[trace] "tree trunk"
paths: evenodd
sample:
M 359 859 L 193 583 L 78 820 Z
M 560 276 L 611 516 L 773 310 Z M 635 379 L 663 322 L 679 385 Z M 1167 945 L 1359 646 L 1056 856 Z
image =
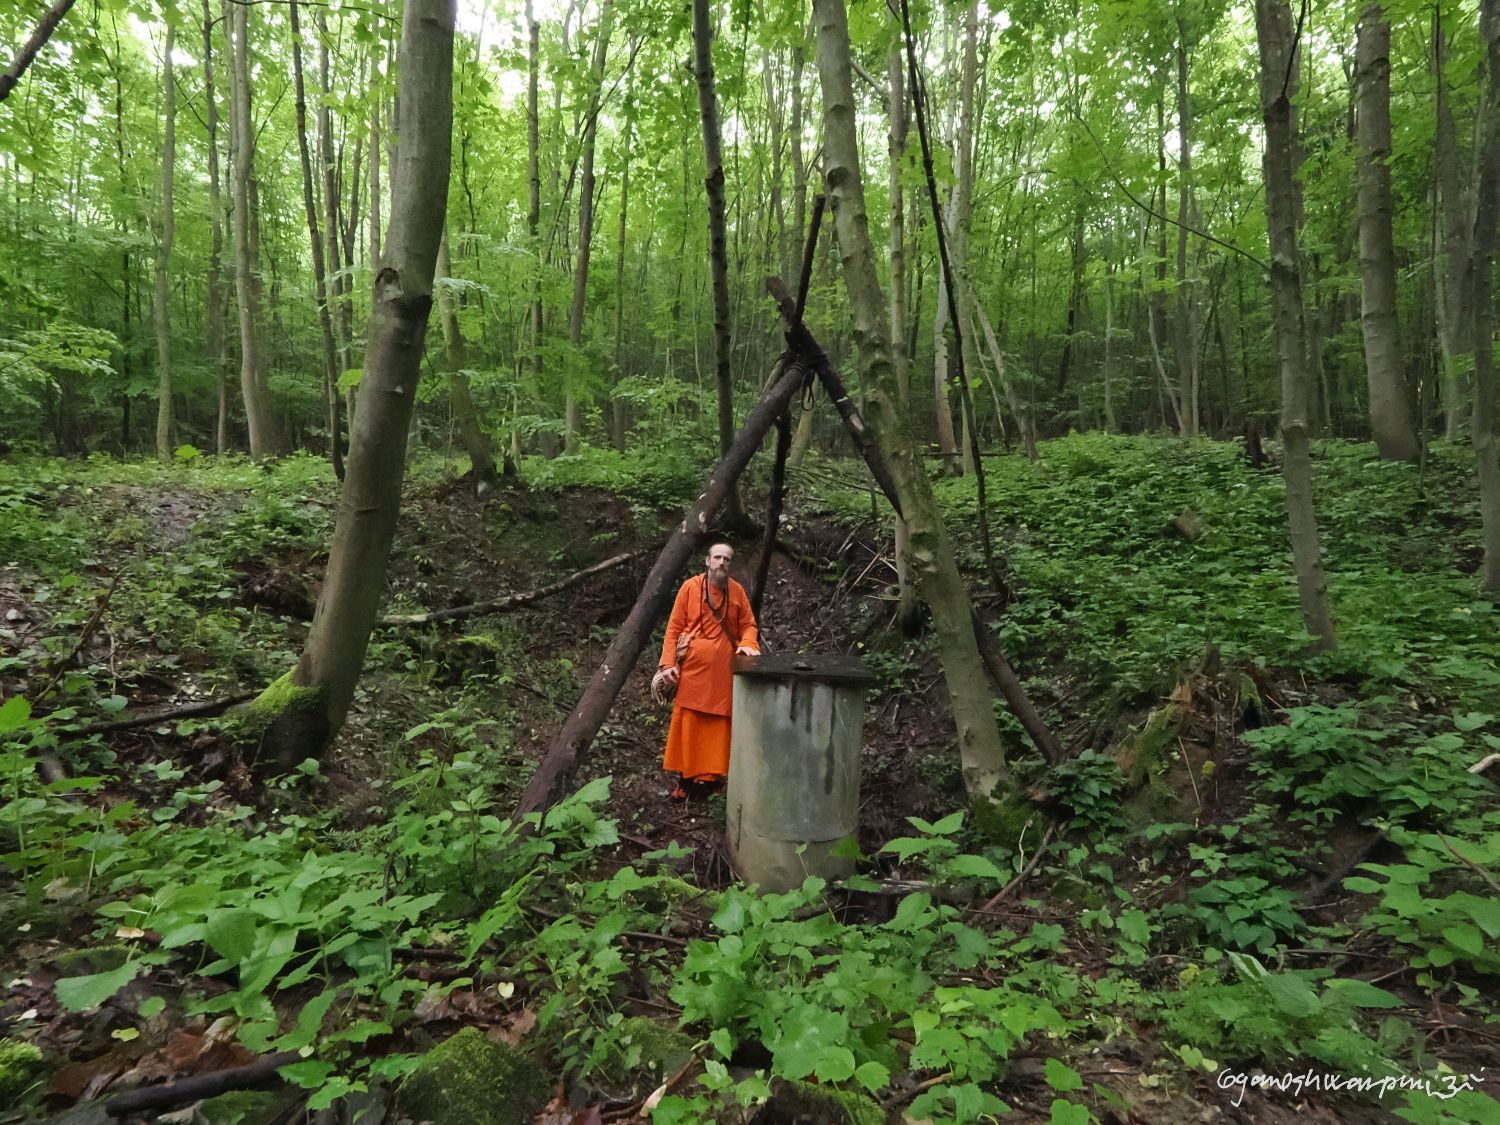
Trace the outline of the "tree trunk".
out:
M 233 184 L 236 288 L 241 340 L 241 388 L 245 404 L 250 455 L 257 458 L 278 455 L 283 449 L 269 389 L 260 333 L 262 315 L 260 266 L 252 199 L 255 142 L 251 106 L 247 5 L 225 0 L 226 19 L 232 30 L 231 102 L 234 145 Z
M 156 431 L 156 454 L 159 459 L 169 460 L 172 455 L 173 405 L 172 401 L 171 330 L 169 307 L 170 283 L 170 261 L 174 235 L 174 176 L 176 152 L 175 119 L 175 87 L 172 57 L 175 35 L 173 24 L 167 23 L 163 53 L 163 134 L 160 213 L 156 251 L 153 302 L 154 324 L 157 340 L 159 398 Z
M 1179 36 L 1176 50 L 1179 166 L 1178 171 L 1178 217 L 1176 269 L 1177 312 L 1174 324 L 1174 347 L 1178 368 L 1181 436 L 1189 438 L 1197 436 L 1199 428 L 1198 300 L 1194 292 L 1196 287 L 1189 275 L 1188 240 L 1193 188 L 1191 154 L 1192 120 L 1188 81 L 1188 41 L 1185 23 L 1180 15 L 1177 20 Z
M 320 10 L 316 16 L 319 36 L 319 73 L 321 94 L 317 111 L 318 144 L 322 169 L 324 224 L 323 236 L 327 269 L 333 276 L 327 285 L 326 294 L 337 360 L 334 370 L 334 402 L 330 407 L 331 424 L 335 432 L 333 443 L 335 466 L 340 464 L 337 439 L 338 424 L 337 385 L 339 375 L 352 367 L 350 341 L 352 333 L 352 282 L 347 272 L 340 272 L 340 237 L 339 208 L 340 194 L 331 124 L 330 102 L 332 95 L 331 74 L 326 15 Z
M 384 589 L 388 556 L 398 516 L 408 430 L 420 371 L 437 257 L 446 211 L 451 149 L 454 0 L 406 0 L 399 61 L 398 131 L 401 139 L 392 187 L 391 218 L 383 257 L 374 281 L 360 407 L 352 429 L 347 478 L 342 490 L 326 575 L 304 650 L 297 667 L 248 705 L 248 719 L 259 726 L 261 771 L 285 771 L 307 757 L 321 757 L 341 729 L 349 709 Z
M 718 393 L 718 424 L 720 453 L 726 453 L 735 432 L 730 362 L 730 315 L 726 242 L 725 181 L 712 51 L 713 30 L 710 21 L 709 0 L 693 0 L 692 7 L 695 71 L 704 144 L 709 220 L 709 244 L 714 310 L 715 364 Z M 742 522 L 736 492 L 731 495 L 731 522 Z
M 299 5 L 297 0 L 291 0 L 289 7 L 295 99 L 295 115 L 302 179 L 302 192 L 311 248 L 316 300 L 321 332 L 327 438 L 330 461 L 339 480 L 344 480 L 344 468 L 339 439 L 338 360 L 326 280 L 325 247 L 319 228 L 308 133 Z M 327 108 L 319 108 L 320 125 Z
M 1436 114 L 1434 148 L 1435 189 L 1438 201 L 1441 248 L 1434 264 L 1438 333 L 1442 361 L 1441 396 L 1445 438 L 1455 440 L 1462 434 L 1468 411 L 1468 381 L 1473 352 L 1471 284 L 1468 208 L 1462 181 L 1458 143 L 1447 87 L 1445 38 L 1440 4 L 1433 13 L 1433 46 Z
M 625 274 L 630 186 L 630 178 L 634 117 L 633 81 L 627 89 L 625 101 L 620 203 L 619 207 L 616 254 L 615 299 L 611 375 L 612 384 L 617 385 L 624 375 L 623 339 L 624 334 Z M 621 452 L 625 450 L 630 421 L 629 402 L 617 394 L 611 394 L 611 436 L 614 447 Z
M 825 177 L 833 207 L 861 372 L 869 409 L 868 423 L 890 472 L 911 533 L 912 559 L 923 599 L 929 607 L 958 734 L 960 755 L 967 791 L 976 798 L 987 798 L 1009 775 L 970 616 L 970 608 L 940 514 L 904 413 L 900 410 L 882 297 L 875 269 L 858 154 L 847 20 L 843 0 L 815 0 L 814 11 L 825 111 Z
M 1307 427 L 1307 383 L 1297 230 L 1295 224 L 1297 183 L 1293 154 L 1296 127 L 1293 115 L 1296 75 L 1291 14 L 1285 0 L 1256 0 L 1256 21 L 1260 60 L 1260 85 L 1266 144 L 1263 165 L 1271 263 L 1270 279 L 1275 329 L 1281 370 L 1283 462 L 1294 564 L 1304 625 L 1320 650 L 1335 648 L 1335 637 L 1322 565 L 1313 496 L 1311 460 Z
M 890 313 L 892 354 L 901 411 L 909 414 L 911 406 L 910 385 L 910 358 L 906 345 L 905 221 L 901 178 L 908 132 L 903 60 L 900 46 L 892 47 L 888 60 L 889 100 L 890 265 L 891 277 Z M 910 568 L 910 534 L 905 520 L 897 517 L 894 531 L 894 551 L 898 590 L 897 623 L 905 634 L 914 635 L 920 626 L 920 604 Z
M 1395 256 L 1392 223 L 1393 209 L 1389 162 L 1391 150 L 1389 24 L 1384 18 L 1379 0 L 1371 0 L 1362 11 L 1357 32 L 1359 249 L 1362 284 L 1362 326 L 1372 432 L 1382 459 L 1414 460 L 1421 449 L 1411 413 L 1398 332 Z
M 450 284 L 452 273 L 446 230 L 439 248 L 436 268 L 437 278 L 437 299 L 445 342 L 451 409 L 462 442 L 469 457 L 476 486 L 494 483 L 498 478 L 495 457 L 490 440 L 481 427 L 473 400 L 467 368 L 467 349 L 458 318 L 456 304 Z
M 1480 161 L 1473 241 L 1472 279 L 1475 304 L 1475 327 L 1473 444 L 1478 466 L 1482 531 L 1484 547 L 1483 587 L 1489 594 L 1500 592 L 1500 475 L 1495 428 L 1496 379 L 1493 342 L 1497 324 L 1494 285 L 1494 263 L 1500 212 L 1500 0 L 1481 0 L 1480 27 L 1487 57 L 1488 93 L 1483 109 L 1485 123 Z
M 215 436 L 215 453 L 226 453 L 228 442 L 228 344 L 225 320 L 226 302 L 222 264 L 223 241 L 218 148 L 218 114 L 212 60 L 212 18 L 208 0 L 202 0 L 203 32 L 203 57 L 211 243 L 208 274 L 207 350 L 213 366 L 218 393 L 218 404 Z
M 525 18 L 528 30 L 527 140 L 528 146 L 528 200 L 527 225 L 531 264 L 531 362 L 537 388 L 542 388 L 544 317 L 541 248 L 539 237 L 540 209 L 540 169 L 538 92 L 539 76 L 539 25 L 534 17 L 532 0 L 525 0 Z
M 582 168 L 579 196 L 579 236 L 569 328 L 575 362 L 583 363 L 583 329 L 594 217 L 595 149 L 598 116 L 602 95 L 606 58 L 613 25 L 613 0 L 603 0 L 594 53 L 590 96 L 583 125 Z M 565 447 L 568 452 L 577 452 L 579 419 L 576 392 L 570 389 L 566 396 L 565 421 Z

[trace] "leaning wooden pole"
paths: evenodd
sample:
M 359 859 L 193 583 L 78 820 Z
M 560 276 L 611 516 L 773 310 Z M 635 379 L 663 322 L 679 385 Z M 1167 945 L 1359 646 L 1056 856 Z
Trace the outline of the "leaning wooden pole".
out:
M 835 403 L 855 445 L 899 517 L 901 511 L 888 470 L 864 422 L 837 373 L 833 370 L 820 346 L 801 322 L 796 306 L 778 278 L 767 278 L 767 285 L 779 302 L 788 339 L 803 357 Z M 1001 695 L 1048 763 L 1055 764 L 1065 756 L 1062 748 L 1027 695 L 1018 677 L 1008 663 L 990 631 L 977 613 L 971 610 L 976 642 L 982 662 Z
M 777 417 L 786 410 L 805 379 L 805 369 L 795 354 L 782 362 L 782 373 L 761 398 L 710 475 L 704 489 L 661 552 L 643 584 L 640 595 L 578 703 L 524 791 L 517 806 L 517 816 L 545 810 L 558 800 L 569 786 L 582 754 L 592 743 L 636 663 L 651 632 L 668 608 L 681 570 L 688 561 L 716 510 L 723 504 Z

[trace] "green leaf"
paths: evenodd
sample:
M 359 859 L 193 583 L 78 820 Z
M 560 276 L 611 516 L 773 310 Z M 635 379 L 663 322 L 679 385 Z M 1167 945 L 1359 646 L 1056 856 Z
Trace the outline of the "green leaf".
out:
M 5 733 L 19 729 L 29 721 L 31 712 L 29 702 L 23 697 L 15 695 L 0 705 L 0 733 Z
M 150 1018 L 162 1012 L 166 1006 L 166 999 L 160 996 L 151 996 L 142 1001 L 137 1010 L 139 1015 L 144 1018 Z
M 714 915 L 712 921 L 714 926 L 720 931 L 727 934 L 734 934 L 743 930 L 746 919 L 746 912 L 743 900 L 737 895 L 731 895 Z
M 872 1093 L 877 1092 L 887 1086 L 890 1080 L 890 1071 L 884 1066 L 878 1062 L 870 1061 L 859 1066 L 854 1072 L 853 1077 L 859 1084 Z
M 1460 923 L 1443 928 L 1442 935 L 1447 942 L 1462 952 L 1472 957 L 1480 957 L 1484 951 L 1483 937 L 1476 927 L 1468 923 Z
M 965 814 L 963 810 L 959 810 L 940 820 L 931 826 L 931 832 L 936 835 L 950 835 L 958 831 L 962 826 Z
M 854 1075 L 856 1069 L 854 1054 L 848 1049 L 841 1046 L 832 1046 L 824 1049 L 820 1055 L 814 1070 L 814 1074 L 818 1081 L 825 1083 L 845 1081 Z
M 1335 979 L 1327 982 L 1327 989 L 1349 1003 L 1358 1008 L 1394 1008 L 1402 1006 L 1402 1002 L 1398 997 L 1363 980 L 1351 979 Z
M 1317 1011 L 1320 1005 L 1317 995 L 1305 979 L 1291 974 L 1272 974 L 1265 977 L 1262 983 L 1279 1009 L 1286 1014 L 1298 1018 L 1305 1018 Z
M 64 1008 L 73 1012 L 81 1012 L 96 1007 L 115 995 L 138 975 L 142 967 L 140 961 L 130 961 L 113 970 L 87 976 L 59 979 L 55 985 L 56 996 Z
M 206 919 L 204 939 L 213 950 L 228 961 L 239 963 L 247 959 L 255 948 L 257 933 L 255 913 L 247 908 L 230 908 L 209 911 Z
M 979 877 L 1001 881 L 1006 877 L 994 862 L 982 856 L 967 854 L 961 854 L 948 861 L 948 869 L 955 875 L 966 877 Z
M 352 368 L 341 373 L 337 381 L 338 388 L 342 393 L 359 387 L 363 374 L 362 368 Z
M 1046 1059 L 1044 1071 L 1046 1083 L 1052 1088 L 1060 1092 L 1068 1092 L 1082 1088 L 1083 1081 L 1080 1075 L 1072 1068 L 1055 1058 L 1050 1057 Z
M 1091 1115 L 1086 1107 L 1060 1098 L 1054 1100 L 1051 1105 L 1050 1125 L 1087 1125 L 1091 1120 Z
M 1151 934 L 1151 928 L 1146 914 L 1139 909 L 1130 909 L 1122 912 L 1116 919 L 1117 930 L 1127 939 L 1139 945 L 1149 945 Z
M 304 1089 L 318 1089 L 333 1073 L 335 1068 L 332 1063 L 317 1059 L 307 1059 L 278 1068 L 279 1075 L 286 1080 Z

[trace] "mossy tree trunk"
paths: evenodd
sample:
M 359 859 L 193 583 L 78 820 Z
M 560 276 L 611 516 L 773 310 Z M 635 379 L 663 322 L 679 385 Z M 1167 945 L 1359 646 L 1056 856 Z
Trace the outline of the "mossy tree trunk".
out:
M 349 455 L 326 576 L 305 648 L 296 668 L 247 707 L 261 742 L 258 763 L 263 770 L 288 768 L 307 757 L 321 757 L 345 722 L 383 593 L 388 557 L 397 521 L 408 431 L 431 307 L 434 275 L 445 215 L 450 169 L 454 0 L 406 0 L 400 50 L 399 146 L 392 182 L 391 216 L 374 285 L 359 409 L 354 418 Z
M 1500 224 L 1500 0 L 1483 0 L 1480 11 L 1480 28 L 1487 58 L 1488 94 L 1484 111 L 1488 124 L 1482 150 L 1472 251 L 1472 273 L 1475 303 L 1475 330 L 1473 444 L 1478 463 L 1484 561 L 1482 581 L 1486 592 L 1500 592 L 1500 465 L 1497 461 L 1495 425 L 1495 378 L 1494 339 L 1496 328 L 1494 269 L 1497 229 Z
M 969 794 L 987 799 L 1009 775 L 972 624 L 970 607 L 943 523 L 905 414 L 901 412 L 882 295 L 876 273 L 858 154 L 847 19 L 843 0 L 815 0 L 814 13 L 825 114 L 825 178 L 834 214 L 868 414 L 866 420 L 888 468 L 910 531 L 911 563 L 923 599 L 929 607 L 958 734 L 961 763 Z

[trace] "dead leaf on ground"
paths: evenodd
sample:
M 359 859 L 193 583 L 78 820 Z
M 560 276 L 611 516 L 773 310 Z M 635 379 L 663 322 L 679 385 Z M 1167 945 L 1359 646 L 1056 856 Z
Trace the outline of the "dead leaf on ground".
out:
M 75 1101 L 93 1098 L 131 1065 L 134 1055 L 122 1045 L 90 1060 L 68 1063 L 53 1073 L 49 1087 L 51 1093 Z
M 516 1047 L 523 1038 L 533 1030 L 538 1022 L 535 1011 L 529 1008 L 524 1008 L 519 1012 L 508 1018 L 503 1026 L 493 1029 L 490 1034 L 492 1038 Z

